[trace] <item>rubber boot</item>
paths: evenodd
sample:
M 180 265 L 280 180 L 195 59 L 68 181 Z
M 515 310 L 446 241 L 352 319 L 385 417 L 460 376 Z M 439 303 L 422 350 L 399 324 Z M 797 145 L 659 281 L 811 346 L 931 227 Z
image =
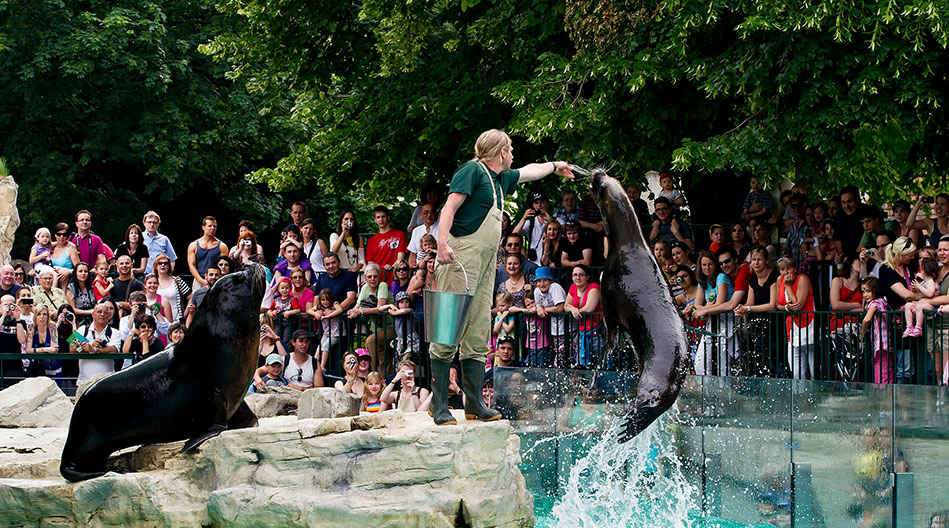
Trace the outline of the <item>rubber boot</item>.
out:
M 483 399 L 483 388 L 484 382 L 485 362 L 478 361 L 473 359 L 461 360 L 463 389 L 465 396 L 465 418 L 470 420 L 494 421 L 501 418 L 501 414 L 496 410 L 485 407 Z
M 432 357 L 430 360 L 433 379 L 432 386 L 432 398 L 430 406 L 429 415 L 432 416 L 436 425 L 456 425 L 457 421 L 450 412 L 447 401 L 448 395 L 449 377 L 450 363 L 442 361 Z

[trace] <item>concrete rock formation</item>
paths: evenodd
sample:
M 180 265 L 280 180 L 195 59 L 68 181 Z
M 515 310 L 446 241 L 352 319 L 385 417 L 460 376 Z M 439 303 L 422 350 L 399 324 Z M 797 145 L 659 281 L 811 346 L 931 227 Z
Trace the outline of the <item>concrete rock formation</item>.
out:
M 8 263 L 10 259 L 10 252 L 13 246 L 14 235 L 20 224 L 20 219 L 16 205 L 17 193 L 18 187 L 12 176 L 0 177 L 0 264 Z
M 304 391 L 299 400 L 297 414 L 300 419 L 309 418 L 329 418 L 357 416 L 359 413 L 360 399 L 351 394 L 342 392 L 333 388 L 324 387 Z
M 57 472 L 59 452 L 65 439 L 65 429 L 0 429 L 0 525 L 59 526 L 124 526 L 333 527 L 374 526 L 453 527 L 457 525 L 508 528 L 534 526 L 533 501 L 518 467 L 520 442 L 508 422 L 466 422 L 459 410 L 457 426 L 436 427 L 426 413 L 408 413 L 395 410 L 375 415 L 319 419 L 300 419 L 290 416 L 261 419 L 259 427 L 227 431 L 203 444 L 195 454 L 180 454 L 181 443 L 146 446 L 127 450 L 113 457 L 109 463 L 138 471 L 124 474 L 113 473 L 76 484 L 67 483 Z
M 266 418 L 270 417 L 292 415 L 296 414 L 299 401 L 303 391 L 287 387 L 267 387 L 267 391 L 263 393 L 251 393 L 247 394 L 244 400 L 253 413 L 259 418 Z
M 35 377 L 26 379 L 0 392 L 0 427 L 34 428 L 41 427 L 67 427 L 73 410 L 73 405 L 69 398 L 63 393 L 53 380 L 47 377 Z

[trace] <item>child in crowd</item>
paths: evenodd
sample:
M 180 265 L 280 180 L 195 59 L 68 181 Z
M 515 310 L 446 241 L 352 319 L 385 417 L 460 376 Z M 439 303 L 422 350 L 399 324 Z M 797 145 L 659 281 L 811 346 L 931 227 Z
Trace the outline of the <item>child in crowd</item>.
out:
M 344 312 L 336 301 L 334 293 L 329 288 L 324 288 L 317 296 L 317 300 L 306 313 L 310 315 L 321 322 L 322 330 L 322 336 L 320 342 L 319 360 L 323 371 L 326 372 L 331 348 L 339 343 L 340 339 L 346 335 L 346 324 L 339 316 Z
M 113 288 L 113 279 L 108 276 L 109 265 L 103 261 L 99 261 L 95 268 L 95 278 L 93 282 L 93 288 L 96 301 L 98 301 L 105 297 L 110 295 L 110 293 Z
M 258 375 L 262 374 L 260 382 L 254 382 L 251 388 L 252 392 L 256 392 L 261 393 L 266 392 L 266 387 L 276 387 L 289 385 L 286 378 L 282 376 L 284 360 L 278 353 L 271 353 L 266 357 L 265 366 L 258 369 Z
M 435 257 L 437 253 L 437 242 L 434 236 L 430 234 L 426 234 L 421 237 L 419 244 L 419 251 L 417 257 L 417 267 L 421 268 L 427 264 L 426 259 Z
M 35 244 L 32 246 L 29 261 L 35 273 L 36 268 L 42 265 L 52 266 L 51 261 L 52 248 L 51 245 L 51 235 L 48 228 L 42 227 L 35 232 Z
M 365 383 L 366 388 L 361 401 L 360 412 L 374 413 L 384 411 L 388 409 L 388 404 L 382 401 L 381 397 L 383 389 L 385 385 L 384 380 L 380 373 L 373 371 L 368 374 Z
M 685 200 L 683 195 L 680 190 L 675 189 L 675 182 L 671 173 L 661 173 L 659 179 L 661 190 L 658 196 L 668 198 L 672 203 L 675 209 L 685 205 Z
M 541 319 L 547 318 L 550 322 L 549 326 L 551 341 L 553 367 L 558 368 L 565 368 L 567 364 L 566 344 L 564 334 L 564 305 L 566 298 L 566 293 L 561 285 L 553 281 L 553 276 L 549 267 L 540 267 L 535 271 L 533 296 L 535 303 L 535 311 Z
M 491 350 L 495 350 L 498 338 L 509 335 L 513 332 L 515 321 L 514 317 L 510 311 L 515 302 L 514 297 L 508 292 L 497 293 L 495 302 L 496 306 L 496 312 L 492 332 L 492 338 L 490 344 Z
M 526 337 L 525 343 L 527 351 L 527 365 L 530 367 L 538 367 L 547 368 L 552 365 L 548 335 L 548 324 L 549 319 L 542 319 L 537 314 L 537 310 L 535 299 L 530 296 L 525 296 L 524 300 L 525 310 L 525 315 Z
M 420 350 L 420 342 L 419 337 L 415 329 L 415 315 L 411 305 L 411 297 L 408 292 L 403 291 L 396 294 L 395 305 L 387 305 L 389 313 L 393 318 L 396 336 L 392 343 L 398 361 L 402 360 L 406 354 L 417 355 Z
M 936 309 L 928 300 L 939 294 L 939 286 L 935 279 L 939 269 L 938 261 L 930 259 L 924 259 L 920 261 L 920 266 L 914 282 L 918 291 L 923 298 L 913 302 L 907 302 L 904 306 L 904 311 L 906 327 L 902 337 L 918 337 L 922 335 L 922 325 L 925 319 L 924 311 Z
M 299 302 L 292 294 L 292 284 L 289 277 L 281 277 L 276 286 L 278 294 L 273 300 L 267 313 L 274 322 L 275 327 L 274 329 L 278 336 L 285 342 L 289 342 L 289 336 L 290 324 L 288 318 L 301 312 Z
M 719 224 L 712 224 L 709 229 L 709 234 L 711 242 L 709 248 L 709 252 L 716 253 L 725 243 L 725 228 Z
M 888 324 L 886 313 L 889 309 L 886 299 L 881 293 L 879 282 L 876 278 L 870 277 L 865 280 L 861 286 L 866 314 L 861 325 L 861 336 L 866 335 L 868 328 L 872 326 L 872 339 L 874 352 L 874 383 L 892 383 L 894 379 L 892 363 L 890 357 L 890 340 Z

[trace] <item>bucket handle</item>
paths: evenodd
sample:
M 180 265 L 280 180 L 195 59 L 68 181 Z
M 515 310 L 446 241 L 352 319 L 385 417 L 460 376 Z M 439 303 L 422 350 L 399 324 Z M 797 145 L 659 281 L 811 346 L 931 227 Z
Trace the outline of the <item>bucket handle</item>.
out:
M 468 277 L 465 269 L 463 265 L 456 259 L 451 262 L 458 265 L 462 270 L 465 280 L 465 294 L 469 296 L 470 292 Z M 434 269 L 437 269 L 441 264 L 436 260 Z

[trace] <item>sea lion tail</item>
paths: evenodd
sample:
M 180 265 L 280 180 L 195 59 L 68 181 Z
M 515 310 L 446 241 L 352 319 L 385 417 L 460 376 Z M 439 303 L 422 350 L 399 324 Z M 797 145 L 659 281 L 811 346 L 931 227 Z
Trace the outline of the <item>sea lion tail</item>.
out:
M 624 424 L 618 440 L 620 443 L 624 443 L 632 439 L 644 430 L 664 413 L 666 409 L 660 403 L 660 398 L 654 398 L 644 399 L 638 397 L 634 402 L 624 418 Z

